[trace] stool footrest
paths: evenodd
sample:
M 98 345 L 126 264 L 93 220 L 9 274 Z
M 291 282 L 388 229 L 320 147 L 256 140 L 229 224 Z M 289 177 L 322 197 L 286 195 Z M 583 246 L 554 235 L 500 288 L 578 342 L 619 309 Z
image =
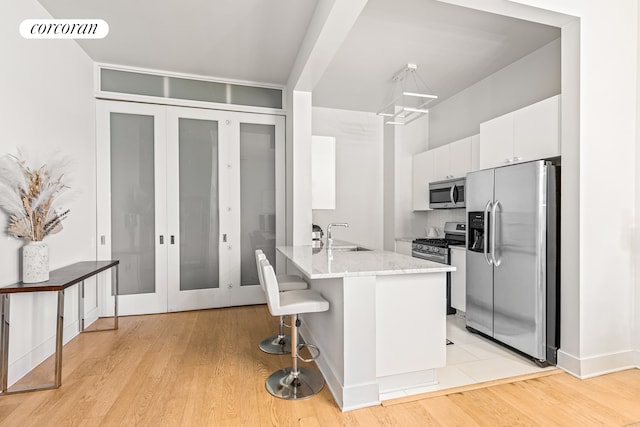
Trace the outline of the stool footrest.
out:
M 307 363 L 315 361 L 320 355 L 321 354 L 319 348 L 313 344 L 303 343 L 304 344 L 299 344 L 298 347 L 297 358 L 302 361 Z M 316 352 L 315 356 L 312 353 L 312 358 L 306 359 L 300 356 L 299 351 L 302 347 L 306 347 L 310 349 L 314 349 Z

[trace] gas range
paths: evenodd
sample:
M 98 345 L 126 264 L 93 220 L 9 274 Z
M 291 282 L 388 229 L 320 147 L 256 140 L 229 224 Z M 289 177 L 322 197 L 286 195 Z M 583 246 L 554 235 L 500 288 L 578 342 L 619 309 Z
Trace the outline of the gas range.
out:
M 466 223 L 448 222 L 445 225 L 445 234 L 444 238 L 421 238 L 413 240 L 412 245 L 412 256 L 444 264 L 450 264 L 450 246 L 459 245 L 464 246 L 466 237 Z

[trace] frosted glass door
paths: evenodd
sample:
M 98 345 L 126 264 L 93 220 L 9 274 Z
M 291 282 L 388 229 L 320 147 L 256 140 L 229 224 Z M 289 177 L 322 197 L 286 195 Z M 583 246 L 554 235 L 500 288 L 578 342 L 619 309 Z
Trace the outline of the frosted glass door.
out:
M 285 243 L 284 160 L 284 118 L 267 115 L 108 101 L 97 101 L 98 148 L 98 258 L 120 260 L 120 314 L 140 314 L 264 303 L 264 295 L 258 283 L 254 254 L 255 249 L 261 248 L 280 271 L 284 262 L 278 260 L 276 245 Z M 102 312 L 108 314 L 111 295 L 103 295 Z
M 164 111 L 162 107 L 100 101 L 97 106 L 98 143 L 97 148 L 98 196 L 98 228 L 99 232 L 98 259 L 119 259 L 119 287 L 120 291 L 119 310 L 122 315 L 166 312 L 166 252 L 163 233 L 166 227 L 166 197 L 164 165 L 165 158 Z M 107 301 L 111 296 L 107 293 L 102 300 Z
M 169 311 L 176 311 L 228 306 L 228 288 L 220 284 L 228 275 L 225 271 L 231 267 L 225 260 L 226 250 L 221 232 L 220 204 L 226 205 L 226 192 L 221 189 L 227 180 L 225 171 L 221 172 L 221 166 L 228 163 L 226 147 L 229 143 L 229 135 L 220 125 L 226 113 L 216 111 L 182 108 L 169 108 L 168 113 L 167 131 L 168 145 L 167 172 L 168 182 L 169 264 L 168 273 L 169 279 L 168 303 Z
M 279 184 L 284 182 L 284 166 L 280 156 L 284 151 L 284 120 L 278 117 L 247 114 L 237 114 L 230 124 L 234 133 L 238 135 L 238 143 L 233 149 L 239 158 L 238 168 L 233 169 L 236 177 L 233 181 L 233 210 L 240 213 L 238 217 L 232 219 L 234 237 L 239 235 L 239 251 L 232 252 L 240 264 L 239 275 L 232 271 L 234 282 L 240 285 L 230 287 L 230 301 L 232 305 L 264 303 L 264 295 L 259 285 L 255 260 L 255 249 L 261 249 L 274 266 L 278 267 L 276 244 L 284 244 L 284 203 Z

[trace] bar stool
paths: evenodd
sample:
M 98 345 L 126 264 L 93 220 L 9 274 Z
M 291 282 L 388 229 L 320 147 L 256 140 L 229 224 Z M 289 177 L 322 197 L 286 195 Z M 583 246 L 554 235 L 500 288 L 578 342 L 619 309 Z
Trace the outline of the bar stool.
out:
M 259 345 L 259 348 L 266 353 L 271 354 L 289 354 L 291 351 L 291 340 L 290 336 L 284 333 L 285 321 L 285 316 L 280 316 L 279 334 L 270 336 L 262 340 Z M 280 292 L 296 290 L 303 290 L 308 288 L 307 284 L 301 277 L 293 275 L 278 275 L 277 280 Z M 264 292 L 266 293 L 262 271 L 260 264 L 260 260 L 267 259 L 263 251 L 258 248 L 255 253 L 259 282 Z
M 295 400 L 307 398 L 320 392 L 324 386 L 324 379 L 318 370 L 304 367 L 298 367 L 298 359 L 308 362 L 316 360 L 320 353 L 316 346 L 305 344 L 305 346 L 316 349 L 317 353 L 314 357 L 307 359 L 301 358 L 298 353 L 298 340 L 299 314 L 328 311 L 330 303 L 318 293 L 312 290 L 297 290 L 286 292 L 279 292 L 277 279 L 273 268 L 266 259 L 260 261 L 266 290 L 268 307 L 273 316 L 291 316 L 291 351 L 292 367 L 283 369 L 275 372 L 266 380 L 266 387 L 268 392 L 276 397 L 288 400 Z

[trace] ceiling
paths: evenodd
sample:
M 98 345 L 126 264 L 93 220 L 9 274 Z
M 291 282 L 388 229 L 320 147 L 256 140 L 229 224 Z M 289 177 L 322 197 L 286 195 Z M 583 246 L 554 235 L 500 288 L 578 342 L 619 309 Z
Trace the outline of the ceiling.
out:
M 110 26 L 109 36 L 100 40 L 78 40 L 79 44 L 93 60 L 99 62 L 238 80 L 284 85 L 287 81 L 317 4 L 318 0 L 152 0 L 90 0 L 79 2 L 63 0 L 39 0 L 54 18 L 103 18 Z M 377 111 L 388 98 L 392 87 L 391 77 L 409 62 L 417 64 L 419 74 L 439 100 L 443 100 L 559 37 L 561 31 L 557 28 L 455 6 L 434 0 L 370 0 L 313 91 L 313 105 L 362 111 Z

